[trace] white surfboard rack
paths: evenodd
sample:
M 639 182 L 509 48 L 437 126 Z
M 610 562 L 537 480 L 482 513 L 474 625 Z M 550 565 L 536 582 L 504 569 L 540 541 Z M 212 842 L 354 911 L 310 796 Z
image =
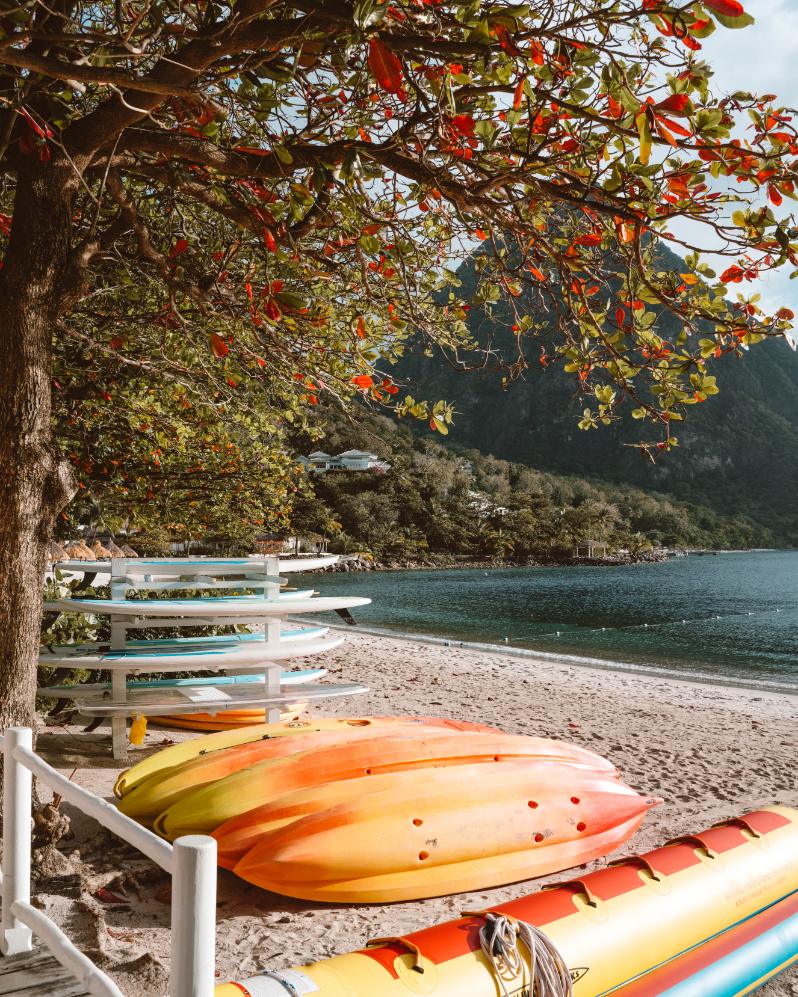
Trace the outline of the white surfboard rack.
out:
M 68 561 L 55 564 L 56 571 L 83 572 L 85 576 L 109 575 L 111 599 L 71 598 L 44 603 L 44 612 L 77 612 L 111 617 L 110 646 L 74 650 L 74 658 L 66 648 L 42 649 L 39 663 L 110 672 L 110 689 L 103 695 L 72 696 L 77 710 L 88 716 L 111 718 L 113 757 L 127 757 L 127 718 L 139 714 L 163 715 L 193 713 L 215 713 L 243 707 L 237 691 L 231 696 L 229 687 L 183 684 L 177 690 L 131 689 L 127 677 L 139 673 L 192 671 L 239 674 L 256 672 L 264 677 L 255 690 L 250 686 L 246 699 L 246 708 L 264 708 L 264 722 L 279 721 L 280 707 L 298 698 L 281 681 L 281 661 L 333 649 L 342 643 L 342 638 L 322 636 L 296 641 L 282 639 L 282 621 L 291 615 L 352 608 L 368 604 L 371 600 L 353 597 L 316 597 L 312 589 L 281 593 L 283 574 L 327 566 L 338 560 L 334 555 L 322 557 L 221 559 L 215 558 L 114 558 L 109 561 Z M 200 639 L 199 647 L 180 648 L 181 639 L 145 641 L 128 639 L 133 630 L 206 626 L 239 626 L 243 624 L 262 626 L 262 633 L 248 634 L 239 647 Z M 213 595 L 187 599 L 130 599 L 128 592 L 193 590 L 212 592 L 246 588 L 256 594 L 243 596 Z M 303 686 L 302 699 L 354 694 L 368 691 L 364 686 L 349 684 Z

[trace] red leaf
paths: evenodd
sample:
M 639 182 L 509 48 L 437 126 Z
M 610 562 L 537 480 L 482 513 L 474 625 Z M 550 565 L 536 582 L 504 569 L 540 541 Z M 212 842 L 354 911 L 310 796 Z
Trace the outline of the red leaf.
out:
M 730 17 L 738 17 L 745 13 L 743 6 L 736 0 L 703 0 L 703 5 L 708 9 L 716 13 Z
M 522 77 L 519 81 L 515 88 L 514 93 L 513 107 L 516 110 L 520 109 L 523 101 L 524 89 L 526 77 Z
M 373 386 L 373 380 L 371 376 L 363 374 L 356 376 L 351 379 L 351 382 L 364 391 Z
M 169 255 L 173 258 L 180 255 L 186 251 L 188 247 L 188 239 L 182 238 L 177 240 Z
M 210 337 L 212 351 L 215 357 L 222 359 L 228 355 L 229 351 L 229 347 L 219 335 L 212 333 Z
M 508 54 L 514 56 L 521 56 L 522 54 L 515 41 L 509 34 L 504 25 L 496 24 L 494 30 L 502 49 Z
M 450 123 L 451 128 L 458 133 L 469 137 L 474 134 L 475 126 L 475 122 L 473 118 L 470 114 L 460 114 L 451 118 Z
M 263 234 L 264 243 L 267 249 L 271 252 L 277 252 L 277 244 L 273 234 L 269 228 L 264 227 Z
M 689 96 L 685 94 L 673 94 L 664 100 L 654 105 L 655 109 L 659 111 L 663 111 L 670 114 L 683 115 L 689 114 L 692 106 Z
M 358 317 L 357 322 L 357 334 L 359 338 L 366 338 L 366 328 L 364 320 L 362 317 Z
M 384 42 L 377 38 L 372 38 L 369 43 L 368 65 L 374 77 L 382 89 L 392 93 L 398 93 L 401 89 L 403 74 L 401 62 Z
M 771 184 L 768 188 L 768 195 L 769 199 L 774 205 L 779 206 L 783 203 L 783 199 L 781 195 L 776 187 Z
M 742 281 L 744 274 L 743 270 L 737 265 L 733 265 L 723 272 L 720 277 L 720 281 L 725 284 L 732 282 L 739 283 Z

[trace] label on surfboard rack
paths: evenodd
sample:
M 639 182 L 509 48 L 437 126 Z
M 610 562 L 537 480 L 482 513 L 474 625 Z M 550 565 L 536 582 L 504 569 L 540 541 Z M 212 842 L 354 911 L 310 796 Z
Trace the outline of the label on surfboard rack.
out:
M 218 702 L 222 700 L 231 700 L 233 697 L 216 687 L 209 687 L 178 687 L 179 693 L 192 702 Z
M 299 997 L 309 994 L 318 992 L 320 988 L 313 980 L 296 970 L 290 969 L 265 973 L 257 977 L 249 978 L 242 982 L 237 981 L 233 985 L 239 988 L 246 997 L 283 997 L 287 994 Z

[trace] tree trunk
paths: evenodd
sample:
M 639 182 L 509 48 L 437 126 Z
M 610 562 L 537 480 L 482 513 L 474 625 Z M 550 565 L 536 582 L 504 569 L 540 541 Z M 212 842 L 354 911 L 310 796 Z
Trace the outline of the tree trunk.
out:
M 11 235 L 0 276 L 0 730 L 13 725 L 34 725 L 36 673 L 42 609 L 43 580 L 54 519 L 71 496 L 71 475 L 63 469 L 54 446 L 51 424 L 51 340 L 61 305 L 70 249 L 71 207 L 75 177 L 65 162 L 36 163 L 32 154 L 30 171 L 18 178 Z

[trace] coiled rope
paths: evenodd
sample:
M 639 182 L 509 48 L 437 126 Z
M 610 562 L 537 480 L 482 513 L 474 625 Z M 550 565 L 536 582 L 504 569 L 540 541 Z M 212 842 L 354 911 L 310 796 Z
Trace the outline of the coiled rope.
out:
M 509 976 L 516 980 L 523 975 L 524 968 L 529 967 L 529 997 L 572 997 L 573 991 L 570 972 L 562 957 L 550 939 L 537 927 L 503 914 L 488 911 L 477 915 L 486 919 L 479 932 L 481 948 L 499 983 L 503 997 L 511 997 L 505 985 L 505 977 Z M 528 952 L 528 959 L 524 959 L 519 947 L 521 941 Z

